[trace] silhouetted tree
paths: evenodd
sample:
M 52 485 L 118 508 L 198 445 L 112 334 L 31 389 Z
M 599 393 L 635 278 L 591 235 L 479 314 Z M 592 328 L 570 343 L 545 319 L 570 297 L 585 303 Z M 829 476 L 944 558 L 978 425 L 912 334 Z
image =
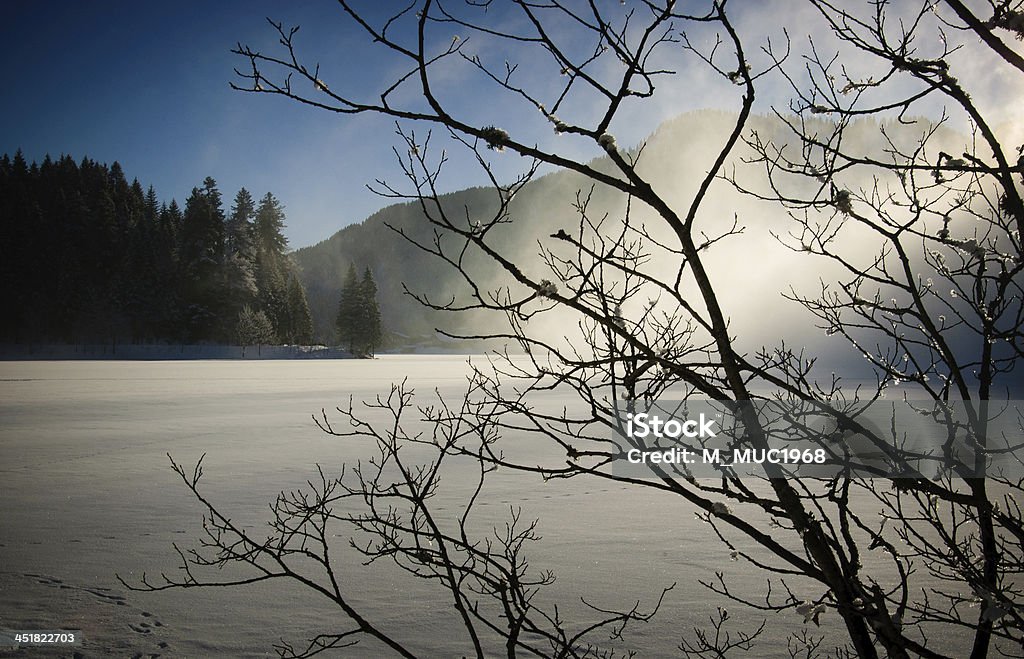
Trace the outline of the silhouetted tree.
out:
M 470 284 L 467 296 L 426 305 L 443 310 L 489 312 L 507 320 L 507 331 L 488 335 L 523 347 L 525 358 L 474 370 L 465 400 L 415 408 L 411 391 L 399 385 L 369 405 L 387 424 L 368 423 L 352 405 L 340 408 L 341 424 L 317 417 L 331 435 L 367 437 L 377 449 L 374 459 L 332 478 L 323 473 L 303 492 L 282 493 L 273 507 L 272 536 L 255 538 L 200 491 L 200 469 L 173 468 L 208 510 L 201 547 L 184 557 L 184 571 L 142 588 L 222 586 L 276 578 L 297 581 L 335 602 L 350 624 L 297 648 L 282 644 L 282 656 L 307 656 L 369 638 L 401 656 L 414 656 L 399 630 L 371 617 L 338 574 L 337 524 L 370 538 L 349 545 L 366 560 L 430 580 L 452 604 L 451 627 L 475 656 L 611 656 L 597 629 L 620 639 L 627 624 L 649 620 L 631 595 L 625 609 L 594 608 L 584 621 L 573 621 L 537 592 L 551 580 L 530 571 L 522 549 L 537 536 L 517 514 L 491 530 L 469 522 L 494 471 L 537 475 L 550 482 L 582 477 L 660 496 L 651 532 L 661 531 L 666 509 L 697 516 L 733 559 L 766 572 L 770 582 L 758 598 L 739 593 L 723 570 L 700 581 L 720 597 L 768 614 L 789 640 L 772 652 L 811 657 L 825 653 L 807 625 L 833 619 L 847 637 L 835 657 L 1019 656 L 1024 638 L 1024 528 L 1020 503 L 1024 480 L 986 469 L 999 435 L 990 426 L 995 406 L 1009 406 L 1024 350 L 1024 207 L 1018 146 L 977 101 L 990 79 L 976 72 L 997 71 L 1019 85 L 1024 63 L 996 30 L 1020 26 L 1019 3 L 842 3 L 808 0 L 823 29 L 792 71 L 788 35 L 754 49 L 740 37 L 730 2 L 507 3 L 517 21 L 490 2 L 417 2 L 384 17 L 340 1 L 343 10 L 399 72 L 373 93 L 346 85 L 359 78 L 305 64 L 295 45 L 297 31 L 274 23 L 282 52 L 270 54 L 240 44 L 240 90 L 285 97 L 339 114 L 375 113 L 440 129 L 426 135 L 399 124 L 399 160 L 408 187 L 380 184 L 385 195 L 417 202 L 433 234 L 416 244 Z M 878 386 L 850 390 L 837 374 L 817 374 L 816 359 L 780 341 L 756 350 L 736 334 L 722 280 L 736 271 L 735 259 L 714 259 L 742 228 L 711 201 L 712 186 L 723 178 L 787 211 L 790 224 L 777 232 L 784 244 L 842 270 L 839 281 L 823 282 L 820 296 L 790 295 L 821 320 L 823 333 L 848 341 L 874 369 Z M 787 439 L 751 405 L 783 401 L 809 409 L 827 428 L 785 427 L 826 453 L 837 471 L 818 479 L 765 460 L 752 483 L 732 464 L 718 465 L 713 479 L 695 478 L 684 465 L 646 464 L 646 479 L 616 472 L 626 449 L 607 438 L 624 432 L 622 415 L 645 402 L 679 397 L 714 401 L 736 416 L 735 447 L 762 452 Z M 707 160 L 707 173 L 685 193 L 652 184 L 642 148 L 626 150 L 609 131 L 677 70 L 684 54 L 703 64 L 722 86 L 687 90 L 692 97 L 731 86 L 737 107 L 733 125 Z M 585 182 L 573 201 L 575 221 L 538 238 L 538 256 L 505 250 L 494 235 L 515 220 L 514 197 L 542 166 L 572 170 Z M 479 218 L 448 210 L 438 197 L 449 149 L 435 145 L 439 132 L 478 163 L 492 182 L 497 211 Z M 862 415 L 896 382 L 927 402 L 921 408 L 946 442 L 933 453 L 917 453 L 902 441 L 902 429 L 865 426 Z M 730 630 L 720 610 L 709 632 L 698 631 L 678 645 L 688 657 L 721 657 L 731 650 L 749 650 L 766 629 Z M 782 136 L 759 134 L 748 125 L 758 93 L 780 82 L 792 86 L 792 107 L 778 111 Z M 532 118 L 507 131 L 459 102 L 522 103 Z M 468 97 L 441 92 L 459 62 L 491 86 Z M 474 470 L 475 488 L 436 498 L 451 463 Z M 551 451 L 521 459 L 503 435 L 526 432 L 548 441 Z M 505 183 L 490 164 L 502 153 L 524 156 L 525 172 Z M 856 119 L 881 117 L 871 149 L 847 139 Z M 854 432 L 889 463 L 884 468 L 861 462 L 843 437 Z M 487 260 L 506 278 L 496 289 L 481 285 L 470 258 Z M 554 413 L 535 402 L 553 390 L 572 393 L 578 404 Z M 974 135 L 936 137 L 952 112 Z M 746 141 L 764 175 L 747 180 L 740 149 Z M 619 211 L 592 208 L 590 189 L 617 197 Z M 531 321 L 547 317 L 574 335 L 554 338 Z M 921 459 L 940 468 L 935 479 L 901 468 Z M 750 257 L 748 277 L 772 276 Z M 225 562 L 248 570 L 223 580 Z M 518 58 L 530 63 L 531 79 L 520 79 Z M 473 52 L 465 45 L 478 39 L 493 47 Z M 959 435 L 973 450 L 953 450 Z M 552 129 L 567 140 L 542 139 Z

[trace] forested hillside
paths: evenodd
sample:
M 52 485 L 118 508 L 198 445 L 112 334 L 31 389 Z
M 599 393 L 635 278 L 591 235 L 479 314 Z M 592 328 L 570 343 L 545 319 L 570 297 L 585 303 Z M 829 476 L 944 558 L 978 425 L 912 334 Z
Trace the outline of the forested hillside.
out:
M 383 327 L 390 333 L 390 347 L 431 342 L 436 327 L 455 333 L 474 334 L 503 326 L 504 318 L 478 313 L 442 313 L 429 310 L 404 293 L 406 289 L 428 298 L 436 304 L 469 302 L 464 279 L 449 265 L 412 245 L 397 232 L 429 245 L 435 240 L 434 230 L 417 202 L 387 206 L 359 224 L 345 227 L 321 243 L 292 252 L 306 289 L 317 337 L 333 340 L 339 293 L 348 267 L 370 268 L 377 283 Z M 725 180 L 717 180 L 698 220 L 699 229 L 712 236 L 729 230 L 735 220 L 743 232 L 708 258 L 723 288 L 721 296 L 737 329 L 746 327 L 743 337 L 755 351 L 782 321 L 777 308 L 784 300 L 773 282 L 786 281 L 812 294 L 823 267 L 780 247 L 771 234 L 788 230 L 784 212 L 741 193 Z M 551 244 L 559 228 L 573 234 L 581 221 L 575 203 L 588 198 L 588 219 L 599 223 L 602 217 L 620 218 L 626 210 L 626 199 L 606 186 L 592 187 L 592 182 L 570 171 L 560 171 L 538 177 L 522 189 L 510 203 L 508 222 L 488 233 L 488 242 L 538 278 L 552 276 L 539 255 L 539 243 Z M 732 127 L 736 117 L 728 112 L 705 110 L 685 114 L 664 123 L 645 140 L 637 169 L 677 209 L 684 212 L 705 175 L 717 145 Z M 466 222 L 479 221 L 497 208 L 496 192 L 486 188 L 471 188 L 443 196 L 440 200 L 448 215 Z M 500 294 L 514 283 L 511 277 L 482 262 L 474 261 L 471 249 L 466 266 L 484 290 Z M 856 139 L 865 152 L 885 153 L 877 123 L 871 119 L 857 122 L 847 130 L 847 139 Z M 791 138 L 791 131 L 777 117 L 755 116 L 748 125 L 762 139 L 784 143 Z M 748 167 L 743 170 L 743 181 L 755 189 L 763 183 L 764 170 Z M 636 203 L 630 209 L 636 226 L 645 225 L 651 211 Z M 615 175 L 609 159 L 598 157 L 590 164 Z M 646 229 L 671 244 L 671 235 L 659 235 L 661 222 L 652 222 Z M 812 343 L 820 332 L 808 321 L 805 340 Z M 939 135 L 955 146 L 958 138 L 943 128 Z M 849 178 L 850 188 L 871 184 L 869 180 Z M 742 146 L 734 159 L 737 168 L 744 168 Z M 633 157 L 641 150 L 639 146 L 624 152 Z M 555 333 L 564 333 L 567 328 L 551 327 Z
M 269 191 L 257 203 L 248 191 L 241 188 L 227 211 L 215 180 L 208 177 L 191 192 L 182 209 L 176 202 L 162 203 L 152 185 L 146 191 L 136 178 L 129 181 L 118 162 L 108 166 L 83 157 L 79 163 L 69 156 L 28 164 L 20 152 L 0 157 L 0 305 L 0 341 L 9 343 L 48 342 L 238 342 L 239 319 L 263 314 L 273 330 L 265 337 L 281 343 L 305 343 L 311 340 L 312 326 L 304 291 L 286 249 L 284 208 Z
M 437 328 L 470 334 L 502 319 L 469 313 L 438 313 L 425 308 L 405 293 L 406 289 L 426 296 L 435 304 L 466 300 L 464 280 L 447 264 L 410 244 L 396 230 L 429 245 L 434 238 L 432 225 L 427 221 L 418 203 L 404 203 L 382 209 L 359 224 L 347 226 L 323 242 L 293 252 L 306 289 L 317 337 L 332 337 L 339 292 L 348 267 L 370 268 L 378 285 L 382 323 L 391 334 L 392 344 L 429 341 Z M 580 219 L 573 206 L 578 191 L 591 195 L 591 210 L 596 215 L 624 212 L 625 202 L 619 195 L 601 187 L 590 193 L 590 183 L 574 173 L 562 171 L 539 177 L 518 193 L 510 206 L 510 223 L 489 234 L 495 245 L 516 255 L 520 263 L 532 263 L 542 269 L 537 243 L 561 228 L 572 231 Z M 648 139 L 639 170 L 668 189 L 670 198 L 684 200 L 700 179 L 706 155 L 717 134 L 730 128 L 733 117 L 723 112 L 706 111 L 687 114 L 665 124 Z M 486 188 L 471 188 L 443 196 L 440 201 L 450 216 L 473 221 L 493 213 L 498 204 L 494 190 Z M 508 277 L 472 260 L 466 266 L 477 270 L 475 279 L 496 289 L 508 285 Z M 739 197 L 724 183 L 718 193 L 734 200 Z M 610 170 L 611 166 L 605 157 L 593 161 L 596 168 Z M 777 123 L 761 121 L 767 127 L 778 129 Z
M 392 348 L 431 334 L 439 324 L 448 327 L 460 324 L 458 318 L 428 310 L 404 293 L 404 285 L 416 292 L 426 291 L 433 300 L 440 300 L 458 288 L 449 266 L 417 249 L 388 227 L 401 228 L 418 237 L 428 236 L 430 230 L 418 204 L 409 203 L 390 206 L 379 211 L 361 223 L 348 226 L 316 245 L 296 250 L 292 255 L 299 267 L 313 317 L 315 337 L 332 342 L 336 335 L 335 320 L 338 312 L 339 294 L 343 287 L 346 273 L 351 266 L 361 273 L 368 267 L 377 283 L 381 318 Z M 494 207 L 489 190 L 477 188 L 454 193 L 443 198 L 455 208 L 470 207 L 475 214 Z

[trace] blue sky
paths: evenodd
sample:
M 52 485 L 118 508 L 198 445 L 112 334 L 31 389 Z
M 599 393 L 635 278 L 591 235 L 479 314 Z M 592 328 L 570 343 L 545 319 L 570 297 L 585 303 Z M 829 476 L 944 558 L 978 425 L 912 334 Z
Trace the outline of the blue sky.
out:
M 161 199 L 182 201 L 207 176 L 215 177 L 228 203 L 242 185 L 258 197 L 270 190 L 285 204 L 292 248 L 313 244 L 389 203 L 364 187 L 378 178 L 394 181 L 397 172 L 391 147 L 397 144 L 392 120 L 375 116 L 342 116 L 301 106 L 287 99 L 232 91 L 233 67 L 246 68 L 247 62 L 229 51 L 238 41 L 273 52 L 277 39 L 265 17 L 302 26 L 297 41 L 308 63 L 321 62 L 330 88 L 367 92 L 400 72 L 394 62 L 368 46 L 366 38 L 331 0 L 299 2 L 243 1 L 111 2 L 8 2 L 0 4 L 0 33 L 4 62 L 0 75 L 5 101 L 0 106 L 0 153 L 22 149 L 29 161 L 62 154 L 121 163 L 128 174 L 155 186 Z M 557 149 L 585 160 L 602 154 L 594 142 L 555 136 L 536 109 L 488 93 L 481 77 L 465 64 L 438 71 L 438 89 L 464 119 L 530 134 L 540 141 L 560 139 Z M 739 89 L 697 65 L 660 87 L 654 101 L 629 105 L 612 129 L 621 145 L 635 144 L 666 119 L 700 107 L 738 109 Z M 795 47 L 801 48 L 814 22 L 806 6 L 782 1 L 744 8 L 735 18 L 754 55 L 766 37 L 780 38 L 782 25 L 764 19 L 786 7 Z M 494 66 L 520 57 L 509 48 L 475 36 L 465 52 L 479 54 Z M 480 183 L 479 171 L 456 160 L 443 184 L 448 191 Z M 559 80 L 541 77 L 543 60 L 525 60 L 518 74 L 536 88 L 555 90 Z M 1020 91 L 991 78 L 996 107 L 1015 108 Z M 768 82 L 757 111 L 789 98 L 777 81 Z M 596 106 L 584 98 L 561 113 L 564 119 L 586 121 Z M 514 155 L 497 156 L 499 174 L 510 177 L 525 164 Z M 446 44 L 457 33 L 441 25 L 434 34 L 436 44 Z M 396 5 L 389 2 L 366 2 L 377 14 Z M 516 18 L 496 14 L 503 27 L 517 28 Z M 691 38 L 711 44 L 712 35 L 696 32 Z M 775 35 L 765 30 L 774 23 Z
M 277 39 L 266 17 L 301 26 L 299 45 L 330 67 L 327 78 L 334 89 L 340 80 L 350 89 L 369 89 L 396 70 L 393 63 L 382 61 L 334 2 L 196 1 L 177 2 L 11 2 L 0 4 L 0 34 L 5 64 L 0 73 L 6 103 L 0 104 L 0 151 L 12 154 L 20 147 L 29 161 L 62 154 L 122 164 L 128 176 L 155 186 L 161 200 L 182 202 L 207 175 L 216 178 L 227 203 L 242 185 L 258 197 L 270 190 L 285 204 L 291 247 L 302 247 L 326 238 L 346 224 L 359 221 L 390 202 L 365 189 L 376 178 L 394 179 L 396 170 L 391 147 L 397 143 L 393 120 L 372 116 L 341 116 L 303 107 L 286 99 L 242 93 L 229 89 L 234 67 L 245 68 L 247 62 L 229 51 L 238 41 L 272 51 Z M 479 116 L 499 115 L 511 108 L 489 106 L 487 97 L 473 99 L 474 84 L 456 77 L 446 82 L 457 103 L 477 109 Z M 625 128 L 634 142 L 653 130 L 659 120 L 687 108 L 681 106 Z M 458 189 L 481 181 L 469 174 L 446 179 L 448 189 Z M 501 163 L 509 176 L 522 164 Z

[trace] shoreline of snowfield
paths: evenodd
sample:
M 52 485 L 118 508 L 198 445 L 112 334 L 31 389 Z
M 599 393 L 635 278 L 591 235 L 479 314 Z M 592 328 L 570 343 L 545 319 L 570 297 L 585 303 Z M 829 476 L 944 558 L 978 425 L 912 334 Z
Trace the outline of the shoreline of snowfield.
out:
M 281 345 L 243 346 L 234 345 L 148 344 L 23 344 L 19 345 L 0 345 L 0 361 L 40 360 L 151 360 L 155 361 L 213 359 L 347 359 L 356 358 L 350 353 L 340 348 L 323 346 Z
M 195 360 L 278 360 L 301 359 L 356 359 L 360 357 L 338 347 L 294 345 L 270 345 L 254 346 L 220 345 L 117 344 L 0 344 L 0 361 L 71 360 L 129 360 L 152 361 Z M 485 351 L 483 343 L 439 345 L 426 342 L 418 344 L 405 345 L 379 350 L 377 354 L 475 354 Z

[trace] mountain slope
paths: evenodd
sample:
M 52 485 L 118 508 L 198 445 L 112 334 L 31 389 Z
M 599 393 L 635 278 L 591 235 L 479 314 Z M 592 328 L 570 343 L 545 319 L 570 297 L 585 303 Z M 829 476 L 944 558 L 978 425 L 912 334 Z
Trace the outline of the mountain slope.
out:
M 805 295 L 820 292 L 819 279 L 833 280 L 840 275 L 825 262 L 783 249 L 768 233 L 785 234 L 791 227 L 782 208 L 741 194 L 725 181 L 715 180 L 702 207 L 694 230 L 713 236 L 729 230 L 737 217 L 744 232 L 719 244 L 706 254 L 706 264 L 734 330 L 744 346 L 753 351 L 780 338 L 819 350 L 827 342 L 809 315 L 781 296 L 792 287 Z M 370 266 L 379 287 L 382 316 L 387 329 L 398 334 L 395 347 L 414 342 L 410 337 L 432 336 L 434 327 L 469 333 L 487 321 L 499 326 L 503 319 L 428 311 L 402 292 L 403 284 L 435 301 L 449 301 L 466 292 L 453 268 L 409 244 L 385 225 L 391 224 L 428 243 L 434 232 L 416 204 L 401 204 L 385 208 L 358 225 L 348 226 L 319 244 L 296 251 L 293 256 L 300 266 L 318 336 L 330 340 L 341 280 L 351 262 L 359 270 Z M 623 217 L 626 201 L 621 194 L 602 185 L 595 188 L 590 180 L 573 172 L 561 171 L 540 177 L 523 188 L 510 204 L 511 223 L 500 227 L 487 238 L 525 271 L 539 278 L 552 277 L 537 254 L 539 241 L 551 246 L 550 235 L 563 228 L 573 234 L 581 221 L 573 205 L 579 192 L 591 195 L 589 214 L 595 220 L 607 213 L 612 220 Z M 638 170 L 679 214 L 683 216 L 736 119 L 734 114 L 717 111 L 687 113 L 660 126 L 645 142 Z M 476 187 L 445 196 L 441 202 L 457 216 L 481 217 L 495 208 L 494 191 Z M 786 141 L 789 131 L 777 117 L 752 117 L 744 134 L 756 131 L 762 140 Z M 868 152 L 884 149 L 877 123 L 868 119 L 849 129 L 847 135 Z M 634 203 L 631 209 L 633 224 L 642 223 L 667 246 L 675 243 L 651 210 Z M 471 260 L 469 267 L 488 290 L 509 285 L 511 278 L 497 271 L 493 265 Z M 752 188 L 765 189 L 763 167 L 741 165 L 742 145 L 733 156 L 740 179 Z M 678 264 L 665 256 L 653 258 L 646 267 L 656 273 L 663 266 L 671 279 Z M 592 162 L 594 167 L 610 172 L 612 166 L 606 157 Z M 552 318 L 546 321 L 559 336 L 568 329 Z M 866 243 L 850 243 L 851 253 L 876 248 Z M 847 180 L 843 184 L 855 190 L 871 181 Z
M 344 275 L 351 263 L 360 271 L 369 266 L 378 284 L 382 316 L 389 331 L 406 337 L 432 335 L 435 327 L 463 330 L 473 323 L 455 314 L 431 312 L 403 293 L 403 284 L 435 301 L 449 300 L 459 291 L 458 279 L 449 266 L 412 245 L 386 226 L 400 228 L 418 239 L 431 240 L 432 230 L 417 203 L 401 203 L 384 208 L 360 223 L 343 228 L 323 242 L 293 252 L 293 259 L 299 264 L 318 338 L 332 341 L 334 318 Z M 515 224 L 502 228 L 497 244 L 521 256 L 536 253 L 536 241 L 562 227 L 570 229 L 579 223 L 571 205 L 578 190 L 588 190 L 592 183 L 575 173 L 562 171 L 542 176 L 530 183 L 513 200 L 510 211 Z M 696 152 L 706 151 L 714 145 L 707 139 L 728 129 L 732 116 L 718 112 L 691 113 L 662 126 L 648 141 L 641 169 L 655 168 L 669 177 L 688 178 L 686 170 L 691 168 Z M 497 208 L 493 190 L 473 188 L 443 196 L 442 203 L 462 216 L 467 208 L 471 217 L 481 217 Z M 619 195 L 600 188 L 594 192 L 593 207 L 608 210 L 623 206 Z M 683 135 L 703 136 L 680 151 L 679 143 Z M 605 157 L 593 163 L 603 170 L 611 166 Z

